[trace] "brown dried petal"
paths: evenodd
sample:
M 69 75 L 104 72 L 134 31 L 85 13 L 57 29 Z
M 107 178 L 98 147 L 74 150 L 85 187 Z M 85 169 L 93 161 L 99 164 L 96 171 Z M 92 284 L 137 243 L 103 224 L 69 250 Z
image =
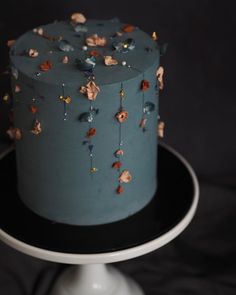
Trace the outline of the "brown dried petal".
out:
M 92 47 L 99 46 L 105 46 L 107 42 L 106 38 L 104 37 L 100 37 L 96 34 L 95 34 L 91 35 L 92 36 L 86 38 L 86 42 L 87 46 L 94 46 Z
M 71 16 L 71 21 L 75 24 L 82 24 L 86 22 L 86 17 L 81 13 L 73 13 Z
M 132 179 L 132 177 L 129 171 L 128 170 L 124 170 L 121 174 L 119 178 L 120 183 L 123 183 L 121 182 L 127 183 L 131 181 Z
M 111 56 L 104 56 L 104 61 L 105 65 L 110 66 L 119 64 L 118 63 L 118 61 Z
M 42 132 L 41 123 L 37 120 L 36 120 L 33 127 L 31 131 L 34 135 L 37 135 L 41 133 Z
M 15 40 L 8 40 L 7 42 L 7 46 L 10 47 L 14 45 L 15 44 Z
M 11 139 L 20 140 L 22 138 L 22 134 L 20 129 L 18 128 L 11 127 L 7 130 L 6 134 L 7 133 L 10 138 Z
M 39 66 L 40 70 L 45 72 L 51 69 L 52 67 L 52 62 L 48 60 L 44 62 Z
M 94 81 L 89 81 L 91 82 L 88 82 L 86 86 L 81 86 L 80 88 L 80 92 L 86 95 L 89 100 L 95 101 L 97 96 L 100 91 L 100 88 L 96 85 Z
M 135 30 L 135 26 L 131 25 L 132 24 L 128 24 L 124 26 L 123 25 L 122 31 L 128 33 L 130 33 L 134 31 Z
M 164 87 L 164 83 L 163 79 L 164 73 L 164 68 L 161 66 L 157 69 L 156 74 L 156 78 L 158 79 L 159 83 L 159 88 L 161 91 Z
M 35 49 L 29 49 L 28 53 L 29 57 L 32 57 L 33 58 L 38 56 L 39 54 L 39 52 Z
M 121 123 L 122 123 L 128 119 L 128 112 L 123 110 L 124 111 L 120 111 L 120 112 L 116 114 L 116 119 Z

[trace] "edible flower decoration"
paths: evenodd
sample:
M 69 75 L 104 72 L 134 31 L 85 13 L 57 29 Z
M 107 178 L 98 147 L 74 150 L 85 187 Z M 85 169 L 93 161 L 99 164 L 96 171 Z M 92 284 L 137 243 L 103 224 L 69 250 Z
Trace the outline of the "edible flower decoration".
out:
M 36 106 L 32 104 L 32 105 L 29 106 L 29 109 L 32 114 L 35 114 L 37 111 L 37 107 Z
M 61 62 L 64 64 L 68 64 L 69 60 L 69 57 L 67 56 L 63 56 Z
M 7 42 L 7 46 L 10 47 L 11 47 L 15 44 L 15 40 L 11 39 L 13 40 L 8 40 Z
M 20 129 L 19 128 L 11 127 L 7 130 L 6 134 L 7 132 L 7 135 L 11 138 L 9 139 L 15 140 L 13 139 L 17 140 L 20 140 L 22 137 L 22 133 Z
M 21 87 L 19 85 L 15 85 L 15 93 L 17 93 L 21 92 Z
M 38 28 L 33 29 L 33 32 L 38 35 L 43 36 L 44 33 L 43 28 L 40 27 Z
M 161 65 L 156 72 L 156 77 L 159 82 L 159 89 L 162 90 L 163 90 L 164 86 L 163 76 L 164 74 L 164 69 Z
M 91 108 L 93 109 L 88 112 L 85 112 L 80 115 L 79 117 L 79 121 L 82 122 L 87 122 L 91 123 L 94 119 L 97 114 L 99 113 L 99 109 Z
M 80 13 L 76 12 L 78 13 L 73 13 L 71 16 L 71 22 L 74 24 L 84 24 L 86 21 L 86 17 L 81 13 Z
M 119 64 L 118 63 L 118 61 L 111 56 L 104 56 L 104 62 L 106 66 L 111 66 Z
M 117 194 L 122 194 L 124 192 L 124 188 L 120 185 L 119 185 L 116 190 Z
M 153 32 L 152 35 L 152 39 L 153 41 L 157 41 L 158 37 L 156 32 Z
M 39 135 L 42 131 L 41 124 L 37 119 L 34 123 L 33 127 L 31 131 L 34 135 Z
M 58 46 L 61 51 L 67 52 L 74 51 L 74 47 L 71 45 L 69 41 L 63 39 L 58 42 Z
M 28 53 L 29 57 L 33 57 L 32 58 L 38 57 L 39 53 L 36 49 L 29 49 Z
M 164 133 L 165 123 L 162 121 L 161 120 L 158 124 L 158 135 L 161 139 L 162 138 L 164 137 Z
M 92 36 L 86 38 L 86 42 L 87 46 L 93 46 L 91 47 L 101 46 L 105 46 L 107 42 L 106 38 L 104 37 L 100 37 L 96 34 L 95 34 L 91 35 Z
M 142 80 L 141 85 L 140 87 L 142 91 L 146 91 L 147 90 L 150 88 L 150 84 L 148 80 Z
M 126 33 L 130 33 L 134 31 L 135 30 L 135 26 L 134 26 L 130 24 L 127 24 L 122 27 L 122 31 Z
M 96 135 L 96 128 L 90 128 L 87 133 L 86 135 L 89 139 L 90 138 Z
M 48 60 L 46 61 L 41 64 L 40 65 L 39 67 L 41 71 L 47 72 L 48 71 L 52 68 L 53 65 L 51 61 Z
M 128 118 L 128 112 L 124 110 L 121 111 L 116 114 L 116 119 L 121 123 L 125 122 Z
M 113 44 L 112 45 L 115 50 L 122 53 L 126 53 L 134 49 L 135 47 L 135 43 L 134 39 L 130 38 L 127 39 L 123 41 L 117 41 L 113 42 Z
M 128 170 L 124 170 L 120 175 L 119 180 L 120 183 L 129 183 L 132 179 L 132 177 L 129 171 Z
M 90 56 L 92 57 L 87 58 L 84 60 L 78 59 L 77 62 L 78 69 L 82 71 L 92 71 L 93 69 L 96 65 L 96 60 L 94 56 Z
M 115 156 L 118 157 L 123 156 L 124 155 L 124 151 L 122 149 L 118 149 L 115 153 Z
M 80 92 L 87 96 L 88 99 L 92 101 L 95 101 L 97 96 L 100 91 L 100 88 L 96 85 L 94 81 L 90 81 L 85 85 L 87 86 L 81 86 L 80 88 Z
M 100 53 L 96 50 L 91 50 L 89 53 L 90 56 L 96 57 L 100 56 Z

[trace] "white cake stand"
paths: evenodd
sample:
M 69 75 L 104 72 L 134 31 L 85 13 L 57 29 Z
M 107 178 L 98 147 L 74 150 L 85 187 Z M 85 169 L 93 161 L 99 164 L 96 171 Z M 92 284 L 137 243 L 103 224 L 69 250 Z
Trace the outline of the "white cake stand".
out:
M 173 155 L 183 164 L 191 179 L 193 188 L 190 205 L 184 216 L 171 228 L 157 237 L 141 244 L 124 249 L 101 253 L 94 253 L 84 254 L 56 252 L 58 251 L 44 249 L 22 241 L 4 229 L 0 229 L 0 239 L 7 244 L 17 250 L 26 254 L 45 260 L 62 263 L 75 265 L 67 269 L 59 278 L 51 291 L 50 295 L 144 295 L 142 289 L 130 278 L 122 274 L 113 267 L 106 264 L 126 260 L 140 256 L 155 250 L 165 245 L 179 235 L 190 223 L 195 213 L 197 207 L 199 196 L 199 185 L 195 174 L 192 168 L 184 158 L 174 150 L 168 146 L 162 145 L 163 148 L 167 150 Z M 61 239 L 65 238 L 62 235 Z M 5 151 L 4 157 L 7 153 Z M 8 152 L 12 150 L 11 148 Z

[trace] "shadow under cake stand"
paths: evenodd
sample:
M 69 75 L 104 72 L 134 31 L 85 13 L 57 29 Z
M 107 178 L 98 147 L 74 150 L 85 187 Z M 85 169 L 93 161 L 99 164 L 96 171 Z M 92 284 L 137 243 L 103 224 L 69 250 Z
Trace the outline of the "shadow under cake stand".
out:
M 158 190 L 151 203 L 138 213 L 124 220 L 104 225 L 94 226 L 74 226 L 55 223 L 40 217 L 29 210 L 21 203 L 17 194 L 16 183 L 15 152 L 11 149 L 4 153 L 0 162 L 1 190 L 2 195 L 0 213 L 0 239 L 10 246 L 26 254 L 49 261 L 77 265 L 66 269 L 58 279 L 49 295 L 144 295 L 142 289 L 130 278 L 122 274 L 112 266 L 105 264 L 126 260 L 143 255 L 157 249 L 171 241 L 185 229 L 193 218 L 197 207 L 199 195 L 199 185 L 194 171 L 185 159 L 173 149 L 163 144 L 158 146 Z

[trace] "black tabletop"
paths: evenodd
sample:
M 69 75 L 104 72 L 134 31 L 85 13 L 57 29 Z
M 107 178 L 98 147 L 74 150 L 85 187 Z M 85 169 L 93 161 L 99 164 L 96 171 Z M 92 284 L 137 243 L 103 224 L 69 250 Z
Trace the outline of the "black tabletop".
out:
M 188 211 L 192 203 L 194 194 L 194 187 L 192 178 L 184 164 L 172 152 L 159 145 L 158 176 L 158 189 L 153 199 L 144 209 L 132 216 L 121 221 L 103 225 L 91 226 L 74 226 L 57 223 L 47 220 L 33 213 L 21 202 L 17 193 L 16 182 L 15 152 L 11 152 L 0 161 L 0 172 L 1 182 L 0 193 L 1 197 L 0 216 L 0 223 L 1 229 L 10 235 L 30 245 L 45 249 L 64 253 L 83 254 L 90 254 L 111 252 L 125 249 L 145 243 L 159 237 L 175 226 L 185 215 Z

